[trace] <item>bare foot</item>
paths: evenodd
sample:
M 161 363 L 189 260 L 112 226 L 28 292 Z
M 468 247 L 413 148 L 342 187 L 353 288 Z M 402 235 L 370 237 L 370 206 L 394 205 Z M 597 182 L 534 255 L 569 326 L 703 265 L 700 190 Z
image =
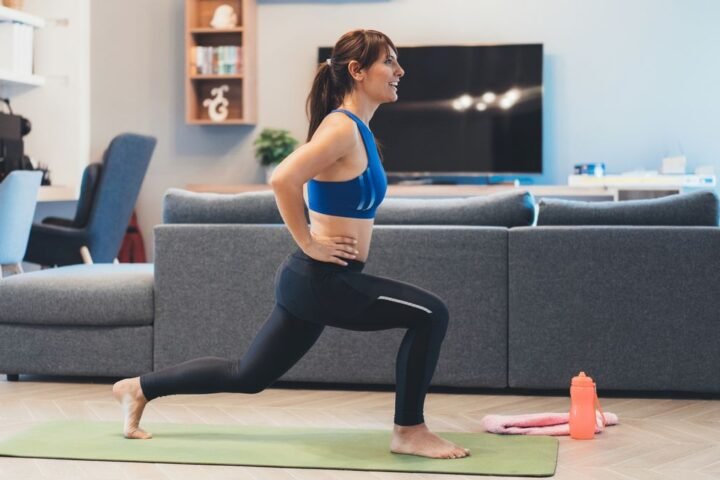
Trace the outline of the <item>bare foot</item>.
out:
M 442 458 L 447 459 L 462 458 L 470 455 L 470 450 L 459 446 L 440 437 L 429 431 L 425 423 L 413 426 L 404 426 L 394 425 L 393 436 L 391 443 L 391 450 L 393 453 L 423 456 L 433 458 Z
M 113 395 L 120 403 L 123 409 L 124 417 L 124 437 L 130 439 L 146 439 L 153 438 L 151 434 L 139 428 L 139 423 L 145 406 L 148 402 L 144 396 L 140 384 L 139 377 L 119 381 L 113 385 Z

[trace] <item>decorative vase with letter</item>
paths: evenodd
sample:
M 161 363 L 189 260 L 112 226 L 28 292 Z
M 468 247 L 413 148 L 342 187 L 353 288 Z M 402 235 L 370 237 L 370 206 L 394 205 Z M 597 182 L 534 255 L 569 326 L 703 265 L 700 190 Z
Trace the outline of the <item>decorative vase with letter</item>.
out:
M 222 95 L 230 90 L 228 85 L 222 85 L 219 87 L 213 88 L 211 91 L 212 98 L 205 99 L 202 105 L 208 108 L 208 115 L 211 120 L 217 122 L 222 122 L 227 118 L 229 101 Z

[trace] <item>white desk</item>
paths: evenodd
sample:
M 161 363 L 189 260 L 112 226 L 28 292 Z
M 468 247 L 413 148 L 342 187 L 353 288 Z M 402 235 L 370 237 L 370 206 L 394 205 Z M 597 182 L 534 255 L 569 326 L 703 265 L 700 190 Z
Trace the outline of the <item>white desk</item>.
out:
M 74 218 L 78 199 L 73 187 L 57 185 L 51 186 L 41 186 L 38 195 L 38 202 L 35 210 L 34 223 L 40 223 L 44 218 L 49 217 Z
M 78 199 L 74 188 L 60 185 L 54 185 L 52 186 L 41 186 L 38 195 L 38 202 L 58 202 L 75 201 Z

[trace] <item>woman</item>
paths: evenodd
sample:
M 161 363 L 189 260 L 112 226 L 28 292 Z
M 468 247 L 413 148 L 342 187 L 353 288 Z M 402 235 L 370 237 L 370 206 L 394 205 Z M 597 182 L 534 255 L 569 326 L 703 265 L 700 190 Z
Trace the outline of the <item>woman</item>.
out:
M 357 30 L 343 35 L 333 49 L 332 57 L 319 66 L 307 103 L 310 119 L 308 142 L 286 158 L 274 172 L 271 181 L 280 213 L 299 248 L 286 258 L 278 270 L 275 281 L 276 306 L 240 361 L 208 357 L 192 360 L 160 371 L 121 381 L 114 385 L 113 392 L 125 409 L 124 435 L 128 438 L 150 438 L 150 434 L 139 429 L 140 418 L 146 402 L 163 395 L 226 392 L 258 393 L 268 387 L 293 366 L 313 345 L 327 325 L 357 331 L 369 331 L 402 328 L 407 329 L 399 350 L 396 367 L 397 387 L 393 435 L 390 448 L 392 452 L 438 458 L 460 458 L 469 455 L 469 451 L 431 433 L 423 422 L 424 399 L 435 368 L 448 321 L 448 310 L 441 298 L 410 284 L 362 273 L 369 251 L 375 211 L 384 198 L 387 186 L 385 175 L 373 136 L 367 125 L 380 104 L 396 101 L 398 84 L 404 72 L 397 60 L 397 51 L 391 40 L 379 31 Z M 308 183 L 310 229 L 304 215 L 303 186 Z

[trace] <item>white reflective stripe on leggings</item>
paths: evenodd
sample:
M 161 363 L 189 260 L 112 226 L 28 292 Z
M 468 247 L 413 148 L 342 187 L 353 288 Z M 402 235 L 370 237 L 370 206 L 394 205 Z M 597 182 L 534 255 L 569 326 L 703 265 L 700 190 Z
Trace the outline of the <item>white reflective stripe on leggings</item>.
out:
M 420 309 L 428 313 L 432 313 L 432 311 L 423 306 L 402 300 L 384 296 L 380 296 L 377 300 L 386 300 L 395 302 L 413 307 Z

